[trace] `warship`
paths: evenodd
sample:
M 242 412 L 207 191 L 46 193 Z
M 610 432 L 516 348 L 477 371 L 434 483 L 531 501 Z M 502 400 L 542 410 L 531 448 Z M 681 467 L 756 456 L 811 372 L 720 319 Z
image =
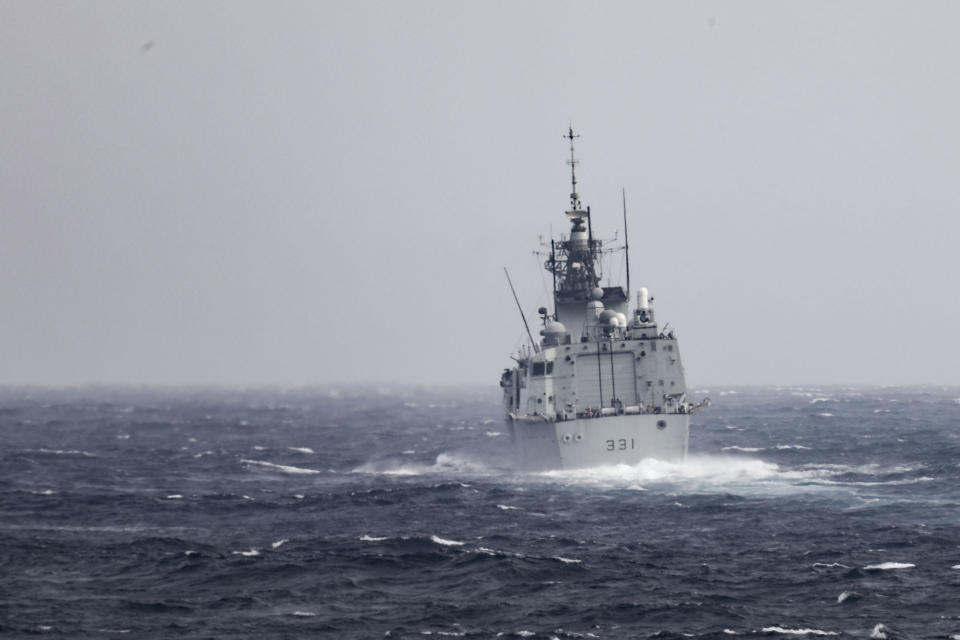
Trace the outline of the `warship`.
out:
M 689 401 L 675 330 L 658 326 L 648 289 L 639 287 L 632 312 L 625 194 L 624 199 L 624 241 L 620 247 L 594 237 L 590 206 L 583 208 L 578 194 L 574 142 L 577 137 L 571 126 L 564 138 L 569 139 L 571 176 L 570 209 L 565 213 L 571 225 L 569 234 L 541 245 L 553 283 L 553 311 L 540 307 L 540 339 L 535 341 L 508 273 L 504 270 L 531 342 L 512 356 L 516 365 L 503 371 L 500 381 L 508 426 L 520 468 L 535 471 L 636 463 L 646 458 L 675 461 L 686 458 L 691 414 L 709 405 L 709 398 L 695 404 Z M 603 282 L 603 255 L 623 250 L 626 264 L 626 287 Z

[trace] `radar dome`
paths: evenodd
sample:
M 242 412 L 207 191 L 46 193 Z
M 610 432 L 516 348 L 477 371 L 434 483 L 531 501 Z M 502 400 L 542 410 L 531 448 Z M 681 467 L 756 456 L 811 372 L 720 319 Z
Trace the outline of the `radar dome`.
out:
M 565 325 L 560 322 L 556 321 L 548 321 L 546 325 L 544 330 L 544 334 L 548 336 L 554 335 L 562 335 L 568 333 Z
M 601 300 L 603 296 L 603 289 L 599 287 L 595 287 L 597 288 L 592 289 L 591 293 L 592 297 L 596 300 Z

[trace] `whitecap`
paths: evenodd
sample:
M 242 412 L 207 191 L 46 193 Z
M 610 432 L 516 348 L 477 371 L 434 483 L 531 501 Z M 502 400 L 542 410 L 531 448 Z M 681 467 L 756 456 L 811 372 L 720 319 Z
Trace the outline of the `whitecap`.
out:
M 293 498 L 294 497 L 296 499 L 301 500 L 305 498 L 304 494 L 294 494 Z
M 837 599 L 837 604 L 840 604 L 852 597 L 857 597 L 857 593 L 848 591 L 844 591 L 840 593 Z
M 242 463 L 261 466 L 292 474 L 318 474 L 322 472 L 317 470 L 277 464 L 265 461 L 252 460 L 248 459 L 241 459 Z
M 801 445 L 776 445 L 777 450 L 792 450 L 790 449 L 799 450 L 810 450 L 810 447 L 805 446 Z
M 568 564 L 578 564 L 582 563 L 582 560 L 576 559 L 567 558 L 562 556 L 555 556 L 552 558 Z
M 584 469 L 556 470 L 536 474 L 545 478 L 603 486 L 641 486 L 645 483 L 679 481 L 683 482 L 705 483 L 714 488 L 722 485 L 725 491 L 730 483 L 746 481 L 764 481 L 784 475 L 777 465 L 753 458 L 722 456 L 691 456 L 683 461 L 665 461 L 648 458 L 634 465 L 621 464 Z
M 31 492 L 37 495 L 43 495 L 47 496 L 52 495 L 56 492 L 50 489 L 43 489 L 45 490 Z
M 863 570 L 884 570 L 905 569 L 914 568 L 915 564 L 910 563 L 892 562 L 884 562 L 878 564 L 865 566 Z
M 383 541 L 389 539 L 386 537 L 375 537 L 365 534 L 358 538 L 361 541 L 372 542 L 376 542 Z
M 166 499 L 173 500 L 177 499 L 181 499 L 184 497 L 180 494 L 171 494 L 166 496 Z
M 98 457 L 94 454 L 86 451 L 80 450 L 55 450 L 43 448 L 35 450 L 40 453 L 59 455 L 78 455 L 88 457 Z
M 290 450 L 306 454 L 314 454 L 314 450 L 308 447 L 286 447 Z
M 759 452 L 764 450 L 764 448 L 752 447 L 744 447 L 733 445 L 731 446 L 727 446 L 722 448 L 723 451 L 736 451 L 752 453 Z
M 414 450 L 406 450 L 400 453 L 402 453 L 402 455 L 412 455 L 416 453 L 416 451 Z
M 814 404 L 826 402 L 830 402 L 831 400 L 830 398 L 824 397 L 816 397 L 818 398 L 814 398 L 809 401 L 810 404 Z
M 503 433 L 498 431 L 487 431 L 486 434 L 489 437 L 495 437 L 503 435 Z
M 816 567 L 831 568 L 843 568 L 848 569 L 852 567 L 836 562 L 832 563 L 826 563 L 816 562 L 812 565 L 815 569 Z
M 446 546 L 462 546 L 466 543 L 462 542 L 448 539 L 441 538 L 435 535 L 431 535 L 430 538 L 435 543 Z
M 479 474 L 489 472 L 488 468 L 483 464 L 462 456 L 448 453 L 439 453 L 436 458 L 434 464 L 418 464 L 406 463 L 395 466 L 391 463 L 369 462 L 352 469 L 351 473 L 370 473 L 394 476 L 415 476 L 440 473 L 454 473 L 458 474 L 467 473 Z
M 536 635 L 535 633 L 527 630 L 521 630 L 514 633 L 514 634 L 524 638 L 529 637 Z
M 289 615 L 300 617 L 313 617 L 317 615 L 316 613 L 296 610 L 298 611 L 294 611 Z
M 240 555 L 246 557 L 250 557 L 259 556 L 260 552 L 254 548 L 249 549 L 251 550 L 245 551 L 232 551 L 232 555 Z
M 883 623 L 877 623 L 871 632 L 869 637 L 878 640 L 885 640 L 889 637 L 886 632 L 890 630 Z
M 960 564 L 950 567 L 952 568 L 950 569 L 960 570 Z
M 271 543 L 271 547 L 272 549 L 276 549 L 280 547 L 285 543 L 289 541 L 288 539 L 282 539 Z
M 258 445 L 256 445 L 252 448 L 257 451 L 262 451 L 266 450 L 266 447 Z
M 772 626 L 770 627 L 765 627 L 761 630 L 765 633 L 777 633 L 795 635 L 811 635 L 828 636 L 839 635 L 838 632 L 819 630 L 821 629 L 805 628 L 790 629 L 777 626 Z
M 834 414 L 827 412 L 823 412 L 815 414 L 821 417 L 832 417 L 835 415 Z
M 127 440 L 131 438 L 130 434 L 118 434 L 115 439 L 122 440 Z
M 498 504 L 495 506 L 499 509 L 504 510 L 517 510 L 520 508 L 519 507 L 507 505 Z
M 733 630 L 726 628 L 724 628 L 723 631 L 724 634 L 733 635 L 737 635 L 737 632 Z

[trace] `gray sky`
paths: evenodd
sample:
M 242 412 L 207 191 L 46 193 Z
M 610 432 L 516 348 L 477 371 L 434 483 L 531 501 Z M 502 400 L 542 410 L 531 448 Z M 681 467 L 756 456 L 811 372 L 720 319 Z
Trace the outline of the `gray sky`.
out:
M 657 300 L 658 318 L 676 328 L 692 384 L 960 383 L 960 297 L 957 292 L 960 185 L 960 3 L 952 2 L 508 2 L 0 2 L 0 383 L 307 383 L 363 380 L 493 384 L 524 333 L 501 269 L 508 266 L 529 315 L 549 298 L 534 250 L 539 236 L 564 231 L 569 177 L 562 134 L 570 121 L 579 132 L 581 196 L 593 208 L 597 235 L 610 236 L 620 224 L 620 189 L 627 188 L 634 286 L 647 285 Z

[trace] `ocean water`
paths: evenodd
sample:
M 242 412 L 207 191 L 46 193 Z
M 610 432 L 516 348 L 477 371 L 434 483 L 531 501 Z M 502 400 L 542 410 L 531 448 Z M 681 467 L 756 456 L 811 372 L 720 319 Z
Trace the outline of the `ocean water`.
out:
M 372 389 L 320 387 L 296 390 L 0 389 L 0 637 L 133 638 L 728 638 L 733 637 L 960 638 L 960 388 L 706 388 L 714 406 L 695 416 L 686 463 L 647 460 L 635 466 L 527 475 L 513 471 L 496 389 Z

